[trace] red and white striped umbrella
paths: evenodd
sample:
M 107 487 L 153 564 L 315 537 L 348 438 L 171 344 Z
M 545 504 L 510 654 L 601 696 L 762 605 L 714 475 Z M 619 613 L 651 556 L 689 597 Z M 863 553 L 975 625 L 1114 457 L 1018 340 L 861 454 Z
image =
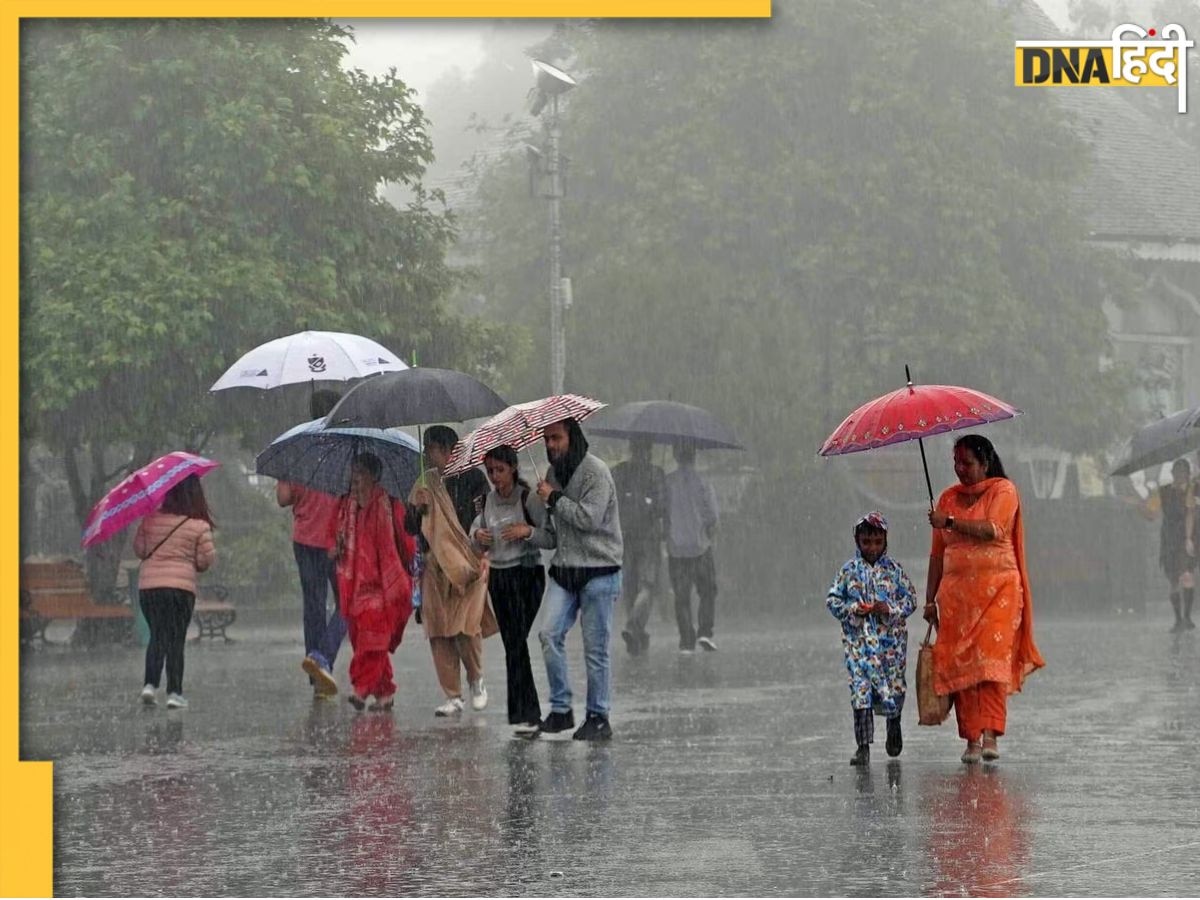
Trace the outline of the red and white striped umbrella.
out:
M 488 451 L 502 445 L 509 445 L 515 450 L 520 450 L 541 440 L 545 426 L 568 419 L 583 420 L 607 404 L 589 398 L 572 394 L 564 394 L 510 406 L 483 423 L 456 444 L 443 474 L 447 476 L 457 474 L 480 465 Z

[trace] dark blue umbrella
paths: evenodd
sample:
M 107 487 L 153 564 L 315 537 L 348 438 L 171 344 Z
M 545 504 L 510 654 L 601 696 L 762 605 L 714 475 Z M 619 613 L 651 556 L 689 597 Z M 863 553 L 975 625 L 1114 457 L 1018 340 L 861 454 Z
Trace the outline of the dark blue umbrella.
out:
M 397 428 L 323 427 L 328 419 L 317 419 L 296 426 L 278 437 L 256 457 L 256 472 L 281 480 L 297 483 L 337 496 L 347 494 L 350 488 L 350 463 L 359 452 L 372 452 L 382 463 L 381 485 L 392 498 L 406 499 L 420 472 L 421 455 L 418 443 L 413 437 Z

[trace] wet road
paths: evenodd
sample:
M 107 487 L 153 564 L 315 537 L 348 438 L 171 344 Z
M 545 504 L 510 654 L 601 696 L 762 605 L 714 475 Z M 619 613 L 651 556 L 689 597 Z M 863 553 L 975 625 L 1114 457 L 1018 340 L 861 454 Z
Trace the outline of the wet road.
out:
M 510 738 L 504 711 L 502 648 L 497 637 L 484 645 L 492 704 L 457 721 L 433 719 L 438 693 L 426 644 L 414 630 L 395 656 L 400 689 L 394 714 L 356 713 L 344 702 L 313 701 L 299 667 L 299 612 L 295 628 L 233 626 L 239 643 L 188 647 L 185 713 L 137 705 L 142 655 L 136 648 L 83 652 L 57 648 L 25 654 L 22 669 L 22 757 L 56 760 L 55 889 L 61 895 L 512 895 L 856 895 L 1153 895 L 1194 893 L 1200 883 L 1200 637 L 1167 635 L 1164 612 L 1152 619 L 1040 620 L 1037 637 L 1049 664 L 1013 702 L 999 766 L 964 768 L 952 721 L 935 729 L 915 726 L 915 695 L 905 714 L 906 748 L 898 761 L 888 761 L 879 742 L 871 770 L 859 774 L 847 764 L 854 744 L 836 622 L 812 617 L 719 634 L 719 653 L 677 656 L 668 623 L 657 622 L 650 657 L 633 661 L 615 647 L 614 740 L 608 745 Z M 584 686 L 578 634 L 572 633 L 571 663 L 579 717 Z M 545 679 L 537 653 L 534 670 L 545 705 Z M 347 646 L 335 670 L 346 685 Z M 919 634 L 914 622 L 909 683 Z

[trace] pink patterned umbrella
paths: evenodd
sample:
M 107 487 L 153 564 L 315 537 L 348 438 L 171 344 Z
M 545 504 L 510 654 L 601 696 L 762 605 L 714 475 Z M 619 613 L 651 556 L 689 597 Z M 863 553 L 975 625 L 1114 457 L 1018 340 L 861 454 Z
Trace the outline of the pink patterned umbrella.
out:
M 85 524 L 81 546 L 86 547 L 108 539 L 135 520 L 158 509 L 168 491 L 191 474 L 202 475 L 217 467 L 220 463 L 188 452 L 176 451 L 162 456 L 127 477 L 109 491 L 92 509 Z
M 511 406 L 484 422 L 457 443 L 443 473 L 447 476 L 457 474 L 480 465 L 487 451 L 506 444 L 519 451 L 541 440 L 545 426 L 570 418 L 580 422 L 607 404 L 585 397 L 569 393 Z

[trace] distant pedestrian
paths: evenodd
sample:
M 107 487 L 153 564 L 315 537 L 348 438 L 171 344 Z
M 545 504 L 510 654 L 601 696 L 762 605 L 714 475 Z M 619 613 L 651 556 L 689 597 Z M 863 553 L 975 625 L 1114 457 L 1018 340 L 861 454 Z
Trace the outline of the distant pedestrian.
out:
M 212 535 L 214 524 L 198 475 L 190 475 L 168 491 L 160 509 L 142 520 L 133 542 L 134 552 L 142 562 L 139 573 L 139 603 L 150 630 L 150 639 L 146 650 L 144 686 L 140 695 L 143 703 L 153 706 L 165 663 L 167 680 L 167 708 L 172 709 L 186 708 L 189 704 L 182 694 L 186 637 L 196 599 L 196 574 L 210 568 L 216 557 Z
M 333 665 L 347 630 L 339 609 L 335 564 L 329 552 L 334 548 L 339 498 L 296 483 L 281 481 L 276 484 L 276 499 L 279 506 L 291 509 L 293 517 L 293 550 L 299 572 L 303 601 L 303 625 L 305 656 L 301 666 L 308 676 L 316 697 L 334 696 L 338 691 L 332 672 Z M 311 402 L 311 414 L 313 419 L 325 417 L 340 398 L 336 391 L 322 390 L 314 393 Z M 328 588 L 332 588 L 334 602 L 331 611 L 327 606 Z
M 636 438 L 629 442 L 630 458 L 611 469 L 617 493 L 619 514 L 624 545 L 622 585 L 622 598 L 625 604 L 625 628 L 622 632 L 627 651 L 632 657 L 646 653 L 650 640 L 646 626 L 660 582 L 662 550 L 666 509 L 666 485 L 663 470 L 651 462 L 652 443 L 647 439 Z
M 851 695 L 856 751 L 851 760 L 851 765 L 862 766 L 869 764 L 875 712 L 885 715 L 887 723 L 886 751 L 890 757 L 898 756 L 903 749 L 901 717 L 906 691 L 907 618 L 915 610 L 916 590 L 902 567 L 887 554 L 888 524 L 880 512 L 870 512 L 858 520 L 853 530 L 857 554 L 841 567 L 828 592 L 825 605 L 841 624 L 843 645 Z
M 369 699 L 374 710 L 391 710 L 395 691 L 390 655 L 399 645 L 412 610 L 410 568 L 414 553 L 414 543 L 403 527 L 404 503 L 391 499 L 378 482 L 383 467 L 378 457 L 368 452 L 357 454 L 351 465 L 351 492 L 341 501 L 338 516 L 335 554 L 341 612 L 347 624 L 353 653 L 349 674 L 353 688 L 348 700 L 358 711 L 366 707 Z
M 1176 633 L 1195 628 L 1191 615 L 1195 596 L 1195 571 L 1197 564 L 1195 540 L 1197 520 L 1196 484 L 1192 478 L 1191 466 L 1187 459 L 1179 458 L 1172 465 L 1172 482 L 1159 487 L 1145 507 L 1148 517 L 1160 510 L 1162 516 L 1159 561 L 1170 585 L 1169 596 L 1174 616 L 1171 632 Z
M 510 446 L 503 445 L 486 452 L 483 462 L 494 489 L 486 497 L 481 513 L 472 524 L 472 538 L 489 556 L 489 592 L 505 650 L 507 677 L 507 710 L 509 723 L 517 734 L 534 735 L 540 729 L 541 712 L 528 649 L 528 638 L 542 601 L 546 578 L 539 551 L 531 539 L 544 534 L 545 507 L 538 496 L 520 476 L 518 455 Z
M 620 595 L 623 546 L 614 482 L 606 463 L 588 452 L 588 443 L 577 421 L 569 419 L 546 426 L 543 433 L 550 469 L 536 488 L 549 513 L 544 536 L 538 536 L 539 544 L 556 548 L 551 562 L 542 628 L 539 633 L 550 689 L 550 712 L 540 725 L 543 732 L 556 733 L 575 727 L 565 648 L 566 637 L 576 620 L 580 619 L 587 679 L 586 720 L 573 734 L 574 740 L 610 740 L 611 665 L 610 646 L 615 603 Z
M 673 451 L 677 466 L 666 478 L 668 570 L 674 594 L 680 653 L 691 654 L 697 645 L 708 652 L 718 650 L 714 639 L 715 617 L 715 601 L 718 591 L 712 546 L 719 515 L 715 493 L 695 469 L 695 447 L 689 444 L 676 444 Z M 698 598 L 698 618 L 693 626 L 691 594 L 694 585 Z

